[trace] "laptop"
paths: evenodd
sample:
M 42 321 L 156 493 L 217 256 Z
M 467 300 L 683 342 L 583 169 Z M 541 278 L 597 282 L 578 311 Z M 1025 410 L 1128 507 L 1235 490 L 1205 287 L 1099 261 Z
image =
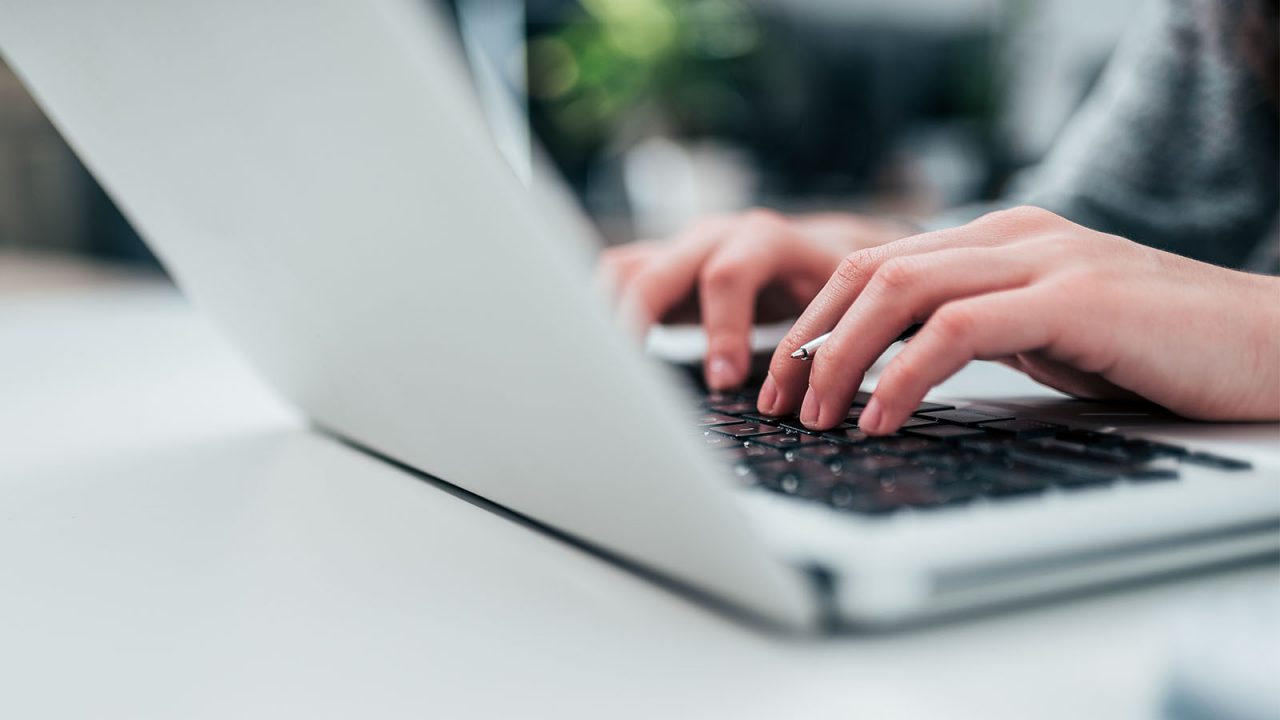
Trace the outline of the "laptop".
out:
M 504 160 L 487 130 L 450 25 L 431 5 L 413 0 L 218 2 L 0 0 L 0 49 L 59 129 L 196 304 L 216 320 L 274 387 L 324 431 L 705 602 L 774 626 L 802 630 L 895 625 L 1221 563 L 1274 557 L 1280 546 L 1280 430 L 1275 424 L 1197 425 L 1141 410 L 1067 401 L 932 397 L 900 434 L 875 440 L 848 431 L 814 436 L 788 419 L 757 416 L 751 386 L 738 393 L 706 394 L 686 374 L 645 357 L 614 325 L 590 281 L 595 239 L 566 195 L 545 182 L 527 186 Z

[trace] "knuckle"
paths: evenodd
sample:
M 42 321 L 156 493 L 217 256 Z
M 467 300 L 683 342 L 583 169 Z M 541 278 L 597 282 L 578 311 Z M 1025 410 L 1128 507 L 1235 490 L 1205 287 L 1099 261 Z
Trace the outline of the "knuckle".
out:
M 929 322 L 937 333 L 946 341 L 952 343 L 960 342 L 971 336 L 975 328 L 976 320 L 973 312 L 963 304 L 953 303 L 943 306 L 936 312 Z
M 808 336 L 807 331 L 801 329 L 797 326 L 793 326 L 786 334 L 783 339 L 779 344 L 779 351 L 786 356 L 793 352 L 812 338 Z
M 899 257 L 891 259 L 882 264 L 872 277 L 872 281 L 882 289 L 890 292 L 902 290 L 911 286 L 916 278 L 916 263 L 908 258 Z
M 919 393 L 919 387 L 927 381 L 924 375 L 916 364 L 908 357 L 902 357 L 899 361 L 892 363 L 885 369 L 878 386 L 892 391 L 882 394 L 889 404 L 895 403 L 902 404 Z
M 713 291 L 731 288 L 737 283 L 742 274 L 743 264 L 740 260 L 729 258 L 718 257 L 711 260 L 703 267 L 699 275 L 701 285 L 706 289 Z
M 723 216 L 711 215 L 694 220 L 691 225 L 692 229 L 699 234 L 704 234 L 709 232 L 713 232 L 723 226 L 726 220 Z
M 792 353 L 813 338 L 813 335 L 803 330 L 793 327 L 784 337 L 777 347 L 770 363 L 769 371 L 777 375 L 786 375 L 803 365 L 791 357 Z M 802 364 L 807 367 L 807 363 Z
M 725 224 L 726 218 L 718 216 L 704 216 L 690 222 L 669 241 L 678 246 L 702 242 L 707 238 L 718 234 Z
M 761 207 L 755 207 L 743 212 L 741 216 L 742 221 L 751 225 L 768 227 L 773 226 L 779 226 L 785 223 L 785 219 L 783 215 L 774 210 Z
M 867 250 L 861 250 L 847 256 L 840 262 L 835 271 L 834 276 L 843 284 L 847 286 L 859 284 L 873 270 L 874 266 L 871 253 Z
M 891 363 L 889 367 L 885 369 L 880 382 L 895 389 L 913 387 L 921 379 L 922 375 L 917 366 L 909 357 L 900 357 L 899 361 Z
M 1045 209 L 1029 205 L 1022 205 L 990 212 L 978 219 L 980 223 L 1002 227 L 1025 228 L 1042 226 L 1058 220 L 1058 216 Z
M 822 352 L 816 354 L 812 360 L 811 379 L 811 384 L 822 385 L 841 373 L 841 367 L 844 361 L 843 351 L 834 337 L 823 345 Z

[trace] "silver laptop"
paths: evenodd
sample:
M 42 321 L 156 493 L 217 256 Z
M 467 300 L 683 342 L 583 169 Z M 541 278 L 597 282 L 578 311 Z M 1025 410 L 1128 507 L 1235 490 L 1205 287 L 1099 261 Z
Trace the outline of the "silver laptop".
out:
M 912 433 L 864 447 L 750 418 L 742 397 L 701 395 L 676 373 L 646 358 L 612 325 L 589 280 L 595 239 L 561 193 L 529 191 L 494 148 L 448 25 L 426 4 L 412 0 L 217 2 L 0 0 L 0 49 L 62 132 L 197 304 L 214 317 L 277 389 L 323 429 L 367 451 L 440 481 L 687 593 L 749 616 L 791 628 L 891 624 L 1233 560 L 1273 556 L 1280 547 L 1280 432 L 1276 425 L 1200 426 L 1138 413 L 1118 435 L 1107 409 L 1069 402 L 1015 403 L 947 398 L 920 410 L 922 420 L 974 432 Z

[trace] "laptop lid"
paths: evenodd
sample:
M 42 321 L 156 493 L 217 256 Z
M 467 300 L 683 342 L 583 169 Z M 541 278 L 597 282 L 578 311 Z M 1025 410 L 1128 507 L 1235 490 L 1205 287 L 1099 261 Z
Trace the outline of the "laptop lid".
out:
M 597 546 L 789 625 L 808 625 L 816 610 L 797 572 L 770 558 L 719 483 L 719 470 L 684 429 L 673 388 L 614 329 L 589 286 L 589 245 L 569 210 L 527 192 L 493 147 L 467 87 L 452 39 L 429 8 L 411 0 L 176 3 L 136 0 L 106 4 L 82 1 L 0 0 L 0 48 L 62 133 L 196 303 L 215 318 L 278 390 L 326 429 Z

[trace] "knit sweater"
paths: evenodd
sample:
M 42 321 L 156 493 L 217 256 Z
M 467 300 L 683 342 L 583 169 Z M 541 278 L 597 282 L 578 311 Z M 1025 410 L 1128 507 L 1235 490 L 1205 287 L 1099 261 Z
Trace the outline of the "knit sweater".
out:
M 1276 233 L 1280 194 L 1280 122 L 1275 104 L 1257 67 L 1245 58 L 1246 13 L 1267 11 L 1254 0 L 1159 0 L 1146 5 L 1117 48 L 1094 92 L 1070 121 L 1044 161 L 1009 200 L 1043 207 L 1085 226 L 1217 265 L 1280 273 L 1280 240 Z M 1275 36 L 1274 17 L 1262 16 L 1252 27 Z

